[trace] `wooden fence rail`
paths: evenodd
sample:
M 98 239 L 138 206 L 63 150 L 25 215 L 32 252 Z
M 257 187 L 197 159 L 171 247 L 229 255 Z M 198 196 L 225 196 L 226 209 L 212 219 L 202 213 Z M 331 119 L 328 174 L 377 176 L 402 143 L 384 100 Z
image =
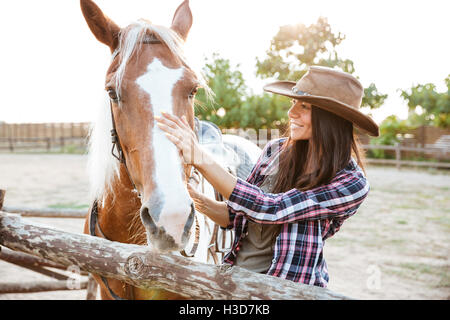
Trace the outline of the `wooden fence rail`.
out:
M 49 152 L 55 149 L 61 149 L 67 146 L 75 146 L 81 149 L 86 149 L 86 137 L 66 137 L 52 138 L 48 137 L 26 138 L 0 138 L 0 150 L 7 150 L 11 152 L 18 150 L 40 150 L 44 151 Z
M 29 217 L 52 218 L 85 218 L 87 214 L 87 210 L 67 209 L 53 209 L 49 208 L 45 209 L 30 208 L 22 207 L 12 207 L 6 206 L 2 208 L 0 205 L 0 209 L 8 213 L 16 213 L 22 215 L 20 216 Z
M 395 151 L 395 159 L 380 159 L 366 158 L 366 163 L 380 164 L 384 164 L 395 165 L 398 170 L 402 166 L 420 166 L 440 168 L 450 168 L 450 163 L 446 162 L 417 161 L 402 160 L 402 152 L 419 152 L 421 153 L 438 155 L 440 159 L 441 158 L 450 160 L 450 149 L 446 148 L 432 147 L 422 148 L 401 146 L 398 142 L 396 145 L 363 145 L 362 148 L 366 150 L 386 150 Z
M 0 138 L 34 138 L 32 137 L 44 138 L 74 137 L 86 137 L 89 130 L 90 122 L 66 123 L 62 122 L 58 123 L 4 123 L 0 122 Z
M 68 286 L 66 280 L 59 280 L 57 281 L 35 281 L 19 283 L 11 282 L 2 283 L 0 289 L 0 294 L 19 293 L 28 293 L 39 292 L 54 291 L 58 291 L 62 290 L 63 291 L 68 290 Z M 80 289 L 86 289 L 88 286 L 88 282 L 83 280 L 80 284 Z
M 253 272 L 237 267 L 211 265 L 195 262 L 183 257 L 179 257 L 171 254 L 163 254 L 150 251 L 148 247 L 114 242 L 82 234 L 74 234 L 47 227 L 28 221 L 17 215 L 0 212 L 0 244 L 9 248 L 44 258 L 65 266 L 78 266 L 81 270 L 126 282 L 143 289 L 159 288 L 171 291 L 192 299 L 274 299 L 278 300 L 291 299 L 349 299 L 342 295 L 323 288 L 295 283 L 291 281 Z

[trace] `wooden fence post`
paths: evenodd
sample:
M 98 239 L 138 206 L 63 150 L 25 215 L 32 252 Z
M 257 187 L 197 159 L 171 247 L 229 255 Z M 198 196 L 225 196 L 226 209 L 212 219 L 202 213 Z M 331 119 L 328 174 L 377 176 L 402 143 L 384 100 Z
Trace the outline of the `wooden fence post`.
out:
M 87 291 L 86 300 L 96 300 L 97 291 L 97 287 L 98 287 L 97 283 L 92 275 L 93 274 L 89 274 L 88 278 Z
M 400 169 L 401 163 L 401 152 L 400 145 L 397 141 L 397 143 L 395 143 L 395 147 L 396 163 L 396 168 L 399 169 Z
M 8 141 L 9 139 L 9 148 L 12 153 L 14 150 L 13 138 L 9 138 Z
M 4 199 L 6 191 L 1 189 L 0 190 L 0 210 L 2 210 L 4 201 Z

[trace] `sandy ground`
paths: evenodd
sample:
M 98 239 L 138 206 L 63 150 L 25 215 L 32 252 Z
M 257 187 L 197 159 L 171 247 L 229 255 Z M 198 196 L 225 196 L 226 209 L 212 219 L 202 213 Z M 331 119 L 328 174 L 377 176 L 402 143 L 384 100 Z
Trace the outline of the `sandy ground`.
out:
M 396 170 L 392 167 L 368 167 L 367 174 L 372 187 L 369 196 L 355 215 L 345 222 L 340 231 L 333 237 L 327 240 L 324 251 L 330 274 L 329 289 L 359 299 L 450 299 L 450 173 L 441 171 L 423 169 L 419 170 L 407 169 Z M 41 208 L 84 208 L 88 207 L 87 190 L 86 157 L 81 155 L 50 155 L 0 154 L 0 188 L 7 190 L 4 206 L 27 206 Z M 15 266 L 0 260 L 0 282 L 39 280 L 50 280 L 52 279 Z M 85 299 L 85 290 L 22 294 L 8 294 L 0 295 L 0 299 Z M 51 225 L 60 229 L 72 232 L 81 232 L 84 222 L 80 219 L 47 219 L 33 218 L 34 221 Z

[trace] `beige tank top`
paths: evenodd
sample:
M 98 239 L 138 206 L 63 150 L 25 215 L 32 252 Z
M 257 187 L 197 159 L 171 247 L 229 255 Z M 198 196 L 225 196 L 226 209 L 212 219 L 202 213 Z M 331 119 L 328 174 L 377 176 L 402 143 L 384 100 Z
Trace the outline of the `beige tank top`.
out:
M 277 224 L 259 224 L 248 220 L 247 233 L 241 241 L 241 249 L 239 250 L 234 264 L 254 272 L 262 273 L 266 273 L 272 262 L 275 243 L 281 229 L 281 225 Z M 276 175 L 267 175 L 260 187 L 264 192 L 268 193 L 272 192 L 274 180 Z

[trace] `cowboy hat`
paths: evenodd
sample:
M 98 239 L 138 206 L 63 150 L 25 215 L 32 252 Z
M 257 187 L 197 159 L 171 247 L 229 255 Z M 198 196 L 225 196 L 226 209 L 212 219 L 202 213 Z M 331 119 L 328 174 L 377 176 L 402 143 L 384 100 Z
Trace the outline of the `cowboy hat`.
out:
M 364 89 L 360 82 L 354 77 L 351 74 L 326 67 L 315 66 L 311 66 L 308 71 L 297 83 L 290 81 L 277 81 L 264 86 L 264 90 L 270 92 L 282 95 L 309 103 L 315 106 L 335 114 L 351 122 L 359 128 L 373 136 L 379 136 L 379 128 L 372 118 L 359 111 L 364 93 Z

